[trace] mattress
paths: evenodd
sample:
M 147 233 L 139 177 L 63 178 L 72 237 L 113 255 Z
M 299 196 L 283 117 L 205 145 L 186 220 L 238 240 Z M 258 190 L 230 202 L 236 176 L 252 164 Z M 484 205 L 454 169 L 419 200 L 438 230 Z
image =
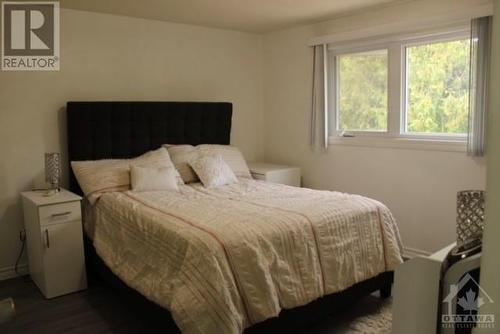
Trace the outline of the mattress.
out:
M 95 205 L 86 224 L 86 231 L 91 234 L 96 251 L 109 268 L 128 285 L 152 301 L 169 310 L 179 328 L 185 333 L 240 333 L 249 326 L 278 315 L 281 310 L 304 305 L 322 296 L 343 290 L 357 283 L 394 269 L 402 262 L 401 252 L 402 248 L 398 228 L 388 208 L 379 202 L 362 196 L 292 187 L 241 178 L 239 183 L 208 190 L 200 184 L 180 186 L 180 192 L 118 192 L 104 194 Z

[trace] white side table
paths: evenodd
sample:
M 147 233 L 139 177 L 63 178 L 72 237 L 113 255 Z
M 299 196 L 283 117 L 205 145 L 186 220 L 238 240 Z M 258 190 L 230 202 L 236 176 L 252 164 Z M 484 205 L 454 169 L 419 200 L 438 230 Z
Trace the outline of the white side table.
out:
M 43 192 L 35 191 L 23 192 L 22 194 L 30 273 L 31 277 L 46 298 L 51 298 L 85 289 L 87 288 L 87 283 L 83 243 L 81 203 L 81 197 L 61 188 L 60 193 L 50 196 L 44 196 Z
M 248 164 L 249 169 L 254 179 L 263 180 L 269 182 L 278 183 L 297 187 L 301 187 L 301 175 L 300 168 L 292 166 L 280 165 L 258 162 Z

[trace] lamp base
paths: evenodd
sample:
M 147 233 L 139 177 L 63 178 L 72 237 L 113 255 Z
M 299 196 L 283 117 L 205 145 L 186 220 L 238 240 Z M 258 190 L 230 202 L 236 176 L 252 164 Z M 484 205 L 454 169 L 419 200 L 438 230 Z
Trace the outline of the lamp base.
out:
M 51 189 L 47 189 L 44 193 L 43 196 L 46 196 L 47 197 L 55 195 L 59 193 L 60 192 L 59 188 L 55 188 Z

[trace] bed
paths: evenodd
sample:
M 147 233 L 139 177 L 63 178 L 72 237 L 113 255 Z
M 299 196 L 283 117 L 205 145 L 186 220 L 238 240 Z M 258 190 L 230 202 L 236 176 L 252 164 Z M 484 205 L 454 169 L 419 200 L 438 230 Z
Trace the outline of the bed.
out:
M 341 307 L 344 301 L 380 289 L 387 295 L 392 281 L 392 272 L 401 261 L 399 232 L 389 210 L 381 203 L 364 197 L 333 192 L 302 189 L 241 178 L 239 183 L 214 189 L 207 189 L 198 183 L 182 186 L 179 194 L 164 192 L 114 192 L 103 195 L 92 209 L 93 227 L 86 226 L 86 254 L 89 271 L 103 274 L 105 279 L 150 307 L 159 318 L 169 319 L 167 328 L 186 332 L 217 333 L 259 332 L 298 328 L 297 324 L 312 320 Z M 110 158 L 130 158 L 165 144 L 230 144 L 232 105 L 228 103 L 160 102 L 70 102 L 67 107 L 68 123 L 68 151 L 70 160 L 92 160 Z M 70 189 L 81 194 L 78 184 L 71 173 Z

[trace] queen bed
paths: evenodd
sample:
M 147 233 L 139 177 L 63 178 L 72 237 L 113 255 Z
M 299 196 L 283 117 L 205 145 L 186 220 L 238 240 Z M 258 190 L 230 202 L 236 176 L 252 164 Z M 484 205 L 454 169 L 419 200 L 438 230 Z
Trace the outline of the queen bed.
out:
M 137 192 L 124 190 L 104 193 L 88 210 L 86 222 L 86 256 L 90 272 L 96 272 L 144 305 L 168 324 L 166 328 L 191 333 L 231 333 L 271 331 L 289 329 L 338 309 L 347 300 L 381 289 L 387 294 L 392 282 L 392 272 L 401 262 L 401 245 L 398 230 L 390 212 L 382 203 L 361 196 L 291 187 L 239 177 L 237 183 L 215 188 L 205 188 L 200 182 L 181 185 L 178 192 Z M 229 144 L 232 112 L 232 105 L 228 103 L 162 102 L 69 102 L 67 106 L 68 124 L 68 152 L 70 161 L 132 158 L 167 144 Z M 81 194 L 81 188 L 70 171 L 70 189 Z

